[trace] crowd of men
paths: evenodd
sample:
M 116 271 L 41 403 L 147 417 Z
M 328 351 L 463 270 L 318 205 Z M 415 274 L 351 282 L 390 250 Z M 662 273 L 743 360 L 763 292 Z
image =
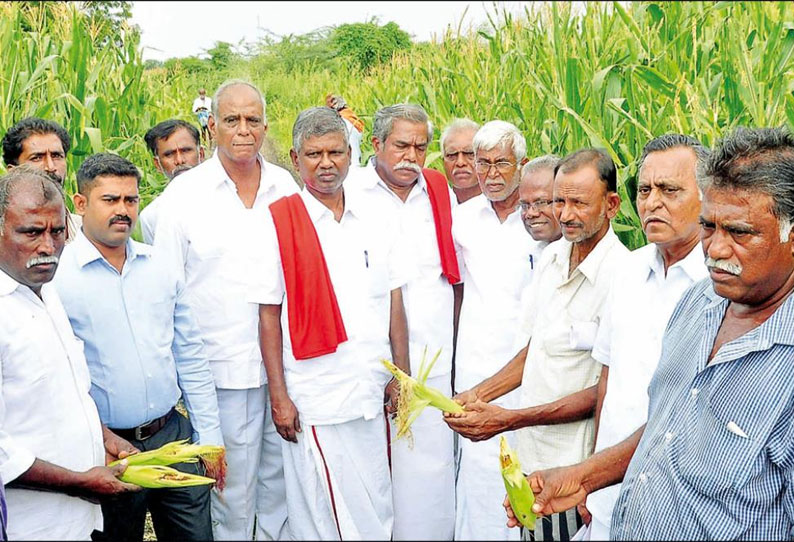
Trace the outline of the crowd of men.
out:
M 335 104 L 303 110 L 294 123 L 290 160 L 301 182 L 259 153 L 268 128 L 265 99 L 255 85 L 234 79 L 215 90 L 206 124 L 216 152 L 205 157 L 199 132 L 191 123 L 167 119 L 144 136 L 156 167 L 170 182 L 138 218 L 140 173 L 135 164 L 109 152 L 88 156 L 78 169 L 73 215 L 67 211 L 63 188 L 71 139 L 52 121 L 28 117 L 8 129 L 1 142 L 8 173 L 0 178 L 0 467 L 5 492 L 0 512 L 3 539 L 141 540 L 147 511 L 160 540 L 436 540 L 789 539 L 794 535 L 794 302 L 794 135 L 777 128 L 737 128 L 709 150 L 688 134 L 666 134 L 647 142 L 637 166 L 636 209 L 649 245 L 630 252 L 617 237 L 612 219 L 633 207 L 619 196 L 616 164 L 604 149 L 584 148 L 567 155 L 528 157 L 526 140 L 508 121 L 456 119 L 441 132 L 444 173 L 424 168 L 435 128 L 421 105 L 395 104 L 374 112 L 371 159 L 361 167 L 351 158 L 350 127 Z M 175 468 L 216 478 L 214 487 L 144 489 L 121 481 L 128 456 L 180 439 L 226 446 L 226 470 L 196 462 Z M 400 388 L 380 362 L 386 358 L 411 375 L 439 351 L 426 383 L 465 406 L 462 414 L 426 409 L 413 421 L 411 439 L 395 440 Z M 515 446 L 535 497 L 535 529 L 520 527 L 503 490 L 497 434 Z M 130 238 L 140 221 L 144 244 Z

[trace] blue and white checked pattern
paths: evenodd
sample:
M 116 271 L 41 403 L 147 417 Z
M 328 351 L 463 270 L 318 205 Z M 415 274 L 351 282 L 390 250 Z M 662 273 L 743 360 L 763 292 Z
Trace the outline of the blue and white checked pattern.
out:
M 731 539 L 776 540 L 791 539 L 794 516 L 794 422 L 794 297 L 790 297 L 764 324 L 722 346 L 708 366 L 708 358 L 729 302 L 715 294 L 709 278 L 693 285 L 684 295 L 672 315 L 665 335 L 659 366 L 650 384 L 649 422 L 628 469 L 613 514 L 610 536 L 614 540 L 724 540 Z

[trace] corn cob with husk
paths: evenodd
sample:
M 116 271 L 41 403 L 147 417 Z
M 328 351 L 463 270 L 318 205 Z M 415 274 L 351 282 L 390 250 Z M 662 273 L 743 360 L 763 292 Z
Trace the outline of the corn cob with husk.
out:
M 533 530 L 535 525 L 536 516 L 532 509 L 534 502 L 534 494 L 526 478 L 523 474 L 516 452 L 511 449 L 505 437 L 500 436 L 500 459 L 502 476 L 510 504 L 517 520 L 526 528 Z
M 173 468 L 161 465 L 149 464 L 143 465 L 129 465 L 119 479 L 124 482 L 134 484 L 144 488 L 171 488 L 186 487 L 209 484 L 213 484 L 217 481 L 212 478 L 196 475 L 181 472 Z
M 216 481 L 218 489 L 223 489 L 226 469 L 225 450 L 224 446 L 188 444 L 188 439 L 170 442 L 156 449 L 131 455 L 125 458 L 129 466 L 165 466 L 180 463 L 196 463 L 201 459 L 206 469 L 206 474 Z M 111 462 L 110 466 L 117 464 L 120 460 Z
M 428 404 L 445 412 L 460 413 L 464 411 L 463 407 L 452 399 L 447 397 L 437 389 L 426 385 L 427 379 L 442 350 L 437 352 L 428 365 L 426 361 L 427 348 L 425 348 L 417 376 L 415 379 L 401 370 L 388 360 L 382 360 L 383 364 L 397 379 L 400 391 L 395 422 L 398 430 L 397 438 L 405 437 L 411 439 L 410 427 Z

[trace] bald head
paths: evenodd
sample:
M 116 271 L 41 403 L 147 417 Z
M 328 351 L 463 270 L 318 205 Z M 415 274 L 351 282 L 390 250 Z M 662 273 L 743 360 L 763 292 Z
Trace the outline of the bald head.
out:
M 249 82 L 237 79 L 233 79 L 223 83 L 216 91 L 212 99 L 211 110 L 212 115 L 217 119 L 220 108 L 220 103 L 232 90 L 236 93 L 244 88 L 248 88 L 256 95 L 262 106 L 262 116 L 265 123 L 267 122 L 266 117 L 266 101 L 262 93 L 256 86 Z
M 0 236 L 5 229 L 5 220 L 8 209 L 13 205 L 18 196 L 25 196 L 25 198 L 38 205 L 43 205 L 53 202 L 60 202 L 63 206 L 64 196 L 61 186 L 45 173 L 27 164 L 24 164 L 15 168 L 0 178 Z

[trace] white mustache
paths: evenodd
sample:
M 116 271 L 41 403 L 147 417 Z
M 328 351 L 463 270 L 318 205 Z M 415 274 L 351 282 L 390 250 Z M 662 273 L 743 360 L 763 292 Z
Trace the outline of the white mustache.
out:
M 726 260 L 715 260 L 708 256 L 705 261 L 705 265 L 710 269 L 714 268 L 731 274 L 737 276 L 741 274 L 743 269 L 741 265 L 734 264 Z
M 58 264 L 59 258 L 53 255 L 54 256 L 38 256 L 30 259 L 26 264 L 26 269 L 30 269 L 32 267 L 37 265 L 50 264 Z
M 393 169 L 395 170 L 402 169 L 407 169 L 416 172 L 417 174 L 421 173 L 421 168 L 416 164 L 411 162 L 405 161 L 401 161 L 395 165 Z

